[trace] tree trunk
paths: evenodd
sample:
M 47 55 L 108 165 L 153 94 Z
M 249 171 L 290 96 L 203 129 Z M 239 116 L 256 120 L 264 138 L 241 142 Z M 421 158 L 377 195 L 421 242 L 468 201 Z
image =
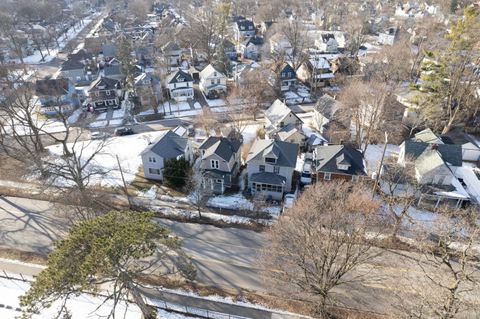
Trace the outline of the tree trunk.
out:
M 156 312 L 153 307 L 148 306 L 145 302 L 142 295 L 141 294 L 136 287 L 135 287 L 130 283 L 128 286 L 129 291 L 131 294 L 135 303 L 140 309 L 145 319 L 156 319 L 157 317 Z

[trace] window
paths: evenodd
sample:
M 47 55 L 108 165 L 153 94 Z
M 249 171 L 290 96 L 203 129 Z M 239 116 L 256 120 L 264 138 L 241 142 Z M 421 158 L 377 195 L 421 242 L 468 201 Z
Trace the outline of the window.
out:
M 274 172 L 275 174 L 279 174 L 280 168 L 279 166 L 274 166 Z
M 342 170 L 346 170 L 345 171 L 349 169 L 349 165 L 339 164 L 337 165 L 338 169 Z
M 359 181 L 359 176 L 357 175 L 353 175 L 352 177 L 352 181 L 355 182 Z
M 108 95 L 109 97 L 111 93 L 108 89 L 106 92 L 107 97 Z
M 149 168 L 149 173 L 152 174 L 156 175 L 160 175 L 160 169 L 157 169 Z
M 220 84 L 220 79 L 217 79 L 217 84 Z
M 276 163 L 276 159 L 274 158 L 272 158 L 266 157 L 265 160 L 266 163 L 274 164 Z
M 176 88 L 176 83 L 174 83 L 174 88 Z
M 264 172 L 265 170 L 265 165 L 259 165 L 259 172 Z
M 328 180 L 327 181 L 331 180 L 331 173 L 329 172 L 325 172 L 324 175 L 324 180 Z
M 280 122 L 279 126 L 282 128 L 283 126 L 284 128 L 284 122 Z
M 221 184 L 223 181 L 220 179 L 216 179 L 215 182 Z
M 211 168 L 216 169 L 220 168 L 219 167 L 219 161 L 217 160 L 211 160 Z
M 212 86 L 214 83 L 215 85 L 215 82 L 213 78 L 211 81 Z
M 149 157 L 148 160 L 150 163 L 156 163 L 156 158 L 154 157 Z

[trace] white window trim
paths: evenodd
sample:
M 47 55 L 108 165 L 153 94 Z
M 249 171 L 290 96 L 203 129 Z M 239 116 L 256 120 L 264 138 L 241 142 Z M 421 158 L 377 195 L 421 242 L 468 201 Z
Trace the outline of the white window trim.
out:
M 329 172 L 324 172 L 324 180 L 330 181 L 331 179 L 331 173 Z

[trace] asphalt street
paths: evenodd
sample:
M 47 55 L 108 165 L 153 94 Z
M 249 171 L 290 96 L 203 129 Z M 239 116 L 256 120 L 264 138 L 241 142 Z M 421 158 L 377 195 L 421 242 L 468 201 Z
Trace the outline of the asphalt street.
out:
M 258 263 L 258 252 L 267 239 L 264 233 L 234 228 L 220 228 L 209 225 L 176 222 L 169 220 L 163 220 L 159 222 L 172 229 L 173 233 L 182 239 L 184 250 L 192 258 L 197 270 L 197 281 L 202 284 L 237 290 L 252 290 L 261 293 L 268 293 L 270 289 L 263 280 L 260 274 L 261 268 Z M 347 307 L 380 313 L 390 313 L 398 311 L 398 304 L 402 301 L 418 299 L 415 287 L 424 284 L 425 278 L 419 265 L 420 255 L 412 252 L 378 250 L 378 256 L 369 264 L 359 270 L 368 275 L 360 282 L 353 282 L 335 290 L 336 296 Z M 53 242 L 66 233 L 68 217 L 71 208 L 44 201 L 9 197 L 0 197 L 0 247 L 44 254 L 48 253 L 52 247 Z M 431 267 L 427 263 L 422 267 Z M 0 259 L 0 269 L 3 264 Z

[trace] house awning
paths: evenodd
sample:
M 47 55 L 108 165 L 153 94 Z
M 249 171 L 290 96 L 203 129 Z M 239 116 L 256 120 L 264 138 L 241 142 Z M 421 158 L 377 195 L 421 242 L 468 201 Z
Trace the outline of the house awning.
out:
M 251 175 L 250 180 L 251 182 L 258 183 L 274 185 L 278 185 L 283 186 L 286 182 L 286 178 L 277 174 L 270 172 L 259 172 L 261 173 L 256 173 Z

